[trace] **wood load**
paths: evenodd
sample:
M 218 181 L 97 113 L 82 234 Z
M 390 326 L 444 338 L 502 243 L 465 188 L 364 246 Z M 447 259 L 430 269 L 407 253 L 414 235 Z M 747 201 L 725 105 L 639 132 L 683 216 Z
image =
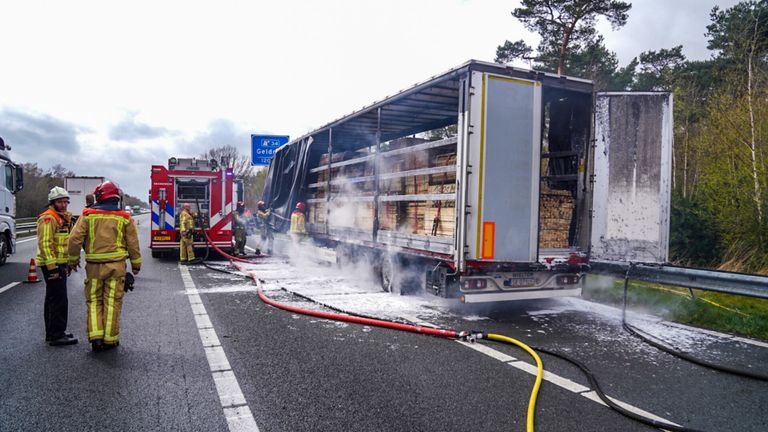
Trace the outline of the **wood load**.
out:
M 355 181 L 354 178 L 374 176 L 374 159 L 333 168 L 333 163 L 359 158 L 372 154 L 367 152 L 343 152 L 332 154 L 330 177 L 332 182 L 346 179 L 350 181 L 331 185 L 331 196 L 329 226 L 352 228 L 370 231 L 373 227 L 373 204 L 370 199 L 375 193 L 375 181 Z M 379 200 L 379 229 L 426 236 L 452 236 L 455 224 L 455 200 L 427 200 L 418 198 L 411 200 Z M 386 178 L 379 181 L 379 196 L 422 195 L 449 194 L 455 194 L 456 172 L 452 170 L 444 173 Z M 381 159 L 380 175 L 441 166 L 455 167 L 456 161 L 455 145 L 402 154 Z M 326 202 L 313 202 L 309 204 L 308 222 L 322 224 L 326 219 Z M 320 187 L 313 188 L 311 198 L 325 198 L 328 170 L 321 170 L 310 183 L 323 183 Z M 422 143 L 427 140 L 409 138 L 392 142 L 388 148 L 392 150 Z M 318 166 L 327 165 L 329 158 L 328 154 L 322 154 Z
M 569 191 L 542 189 L 540 196 L 540 222 L 539 245 L 539 249 L 546 249 L 565 248 L 569 247 L 569 233 L 575 206 L 574 199 Z

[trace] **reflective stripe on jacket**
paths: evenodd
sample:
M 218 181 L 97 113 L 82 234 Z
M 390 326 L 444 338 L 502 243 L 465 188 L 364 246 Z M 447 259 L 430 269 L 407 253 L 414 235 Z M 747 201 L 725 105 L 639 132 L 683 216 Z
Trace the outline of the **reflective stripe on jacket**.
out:
M 141 265 L 141 258 L 137 230 L 129 214 L 125 211 L 112 211 L 89 208 L 84 210 L 82 216 L 75 225 L 70 236 L 68 247 L 69 262 L 73 264 L 79 262 L 81 247 L 85 249 L 85 257 L 87 262 L 95 263 L 116 262 L 129 258 L 133 270 L 139 269 Z
M 294 211 L 291 216 L 291 226 L 290 231 L 291 233 L 306 234 L 305 217 L 304 213 L 298 211 Z
M 66 264 L 68 259 L 67 248 L 67 243 L 70 232 L 70 213 L 66 212 L 62 214 L 57 212 L 54 209 L 50 208 L 38 216 L 37 223 L 37 237 L 38 241 L 37 250 L 37 265 L 52 270 L 58 265 Z

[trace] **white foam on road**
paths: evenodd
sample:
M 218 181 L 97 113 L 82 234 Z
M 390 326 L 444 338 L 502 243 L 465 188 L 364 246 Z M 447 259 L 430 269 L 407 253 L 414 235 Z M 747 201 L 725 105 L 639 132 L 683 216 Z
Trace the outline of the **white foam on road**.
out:
M 242 392 L 234 372 L 231 367 L 218 337 L 200 297 L 199 293 L 206 290 L 198 290 L 187 267 L 179 265 L 181 275 L 194 317 L 196 324 L 223 411 L 230 432 L 259 432 L 258 427 Z
M 383 292 L 377 287 L 363 283 L 359 280 L 344 278 L 336 274 L 325 278 L 318 274 L 303 274 L 287 263 L 282 270 L 273 266 L 269 272 L 262 272 L 258 264 L 243 266 L 245 271 L 254 271 L 262 282 L 262 288 L 268 286 L 273 289 L 280 287 L 340 309 L 361 314 L 372 315 L 386 319 L 405 319 L 418 325 L 437 327 L 426 320 L 431 316 L 444 317 L 449 314 L 450 302 L 435 297 L 397 296 Z M 486 345 L 456 340 L 459 344 L 536 377 L 537 367 Z M 543 380 L 578 395 L 604 405 L 600 399 L 587 387 L 569 379 L 550 372 L 544 371 Z M 606 309 L 596 304 L 573 304 L 566 298 L 559 308 L 541 311 L 538 315 L 556 314 L 577 308 L 608 316 L 611 321 L 615 319 L 615 308 Z M 616 402 L 630 411 L 673 424 L 669 421 L 639 408 L 612 398 Z M 474 315 L 468 318 L 474 321 L 488 318 Z M 320 273 L 327 274 L 324 269 L 320 269 Z M 535 312 L 528 315 L 535 316 Z M 324 320 L 312 320 L 319 322 Z

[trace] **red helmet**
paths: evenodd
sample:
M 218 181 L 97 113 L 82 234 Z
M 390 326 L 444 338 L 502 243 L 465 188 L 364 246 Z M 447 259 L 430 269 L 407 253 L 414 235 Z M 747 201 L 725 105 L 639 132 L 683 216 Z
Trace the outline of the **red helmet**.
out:
M 265 202 L 263 201 L 258 201 L 257 206 L 258 209 L 263 209 L 265 205 Z
M 96 201 L 100 203 L 107 199 L 112 198 L 119 198 L 122 194 L 122 192 L 117 184 L 111 181 L 106 181 L 96 186 L 94 193 Z
M 302 202 L 298 202 L 296 205 L 296 210 L 303 211 L 305 210 L 305 204 Z

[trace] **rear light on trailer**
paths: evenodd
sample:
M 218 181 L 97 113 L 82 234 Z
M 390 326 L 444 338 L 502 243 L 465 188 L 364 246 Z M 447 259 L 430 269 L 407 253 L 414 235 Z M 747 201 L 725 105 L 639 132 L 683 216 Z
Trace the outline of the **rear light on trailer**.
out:
M 559 275 L 561 276 L 557 276 L 557 284 L 560 285 L 568 285 L 577 284 L 581 278 L 577 275 Z
M 567 264 L 571 266 L 577 266 L 588 263 L 588 259 L 585 255 L 574 252 L 571 252 L 568 257 Z
M 483 279 L 470 279 L 465 282 L 465 289 L 472 290 L 478 290 L 485 289 L 487 286 L 487 280 Z

